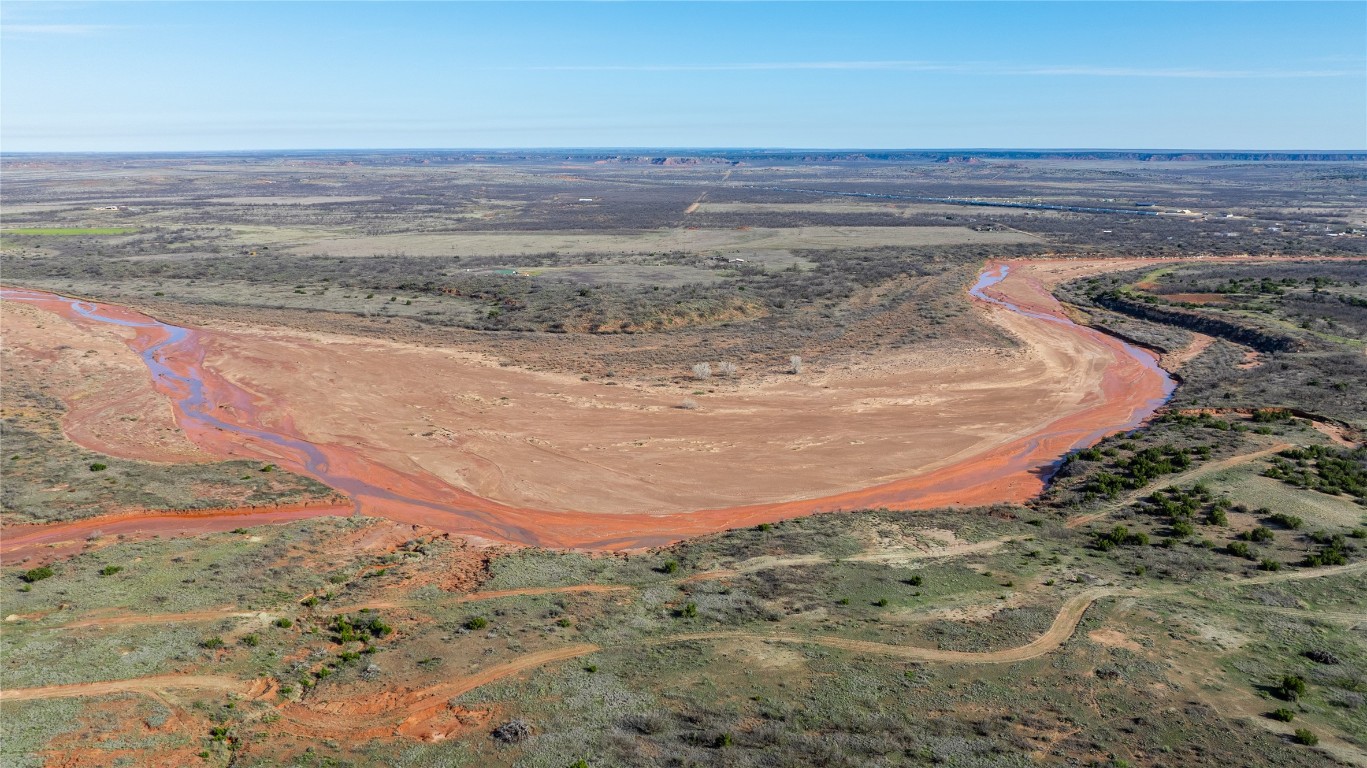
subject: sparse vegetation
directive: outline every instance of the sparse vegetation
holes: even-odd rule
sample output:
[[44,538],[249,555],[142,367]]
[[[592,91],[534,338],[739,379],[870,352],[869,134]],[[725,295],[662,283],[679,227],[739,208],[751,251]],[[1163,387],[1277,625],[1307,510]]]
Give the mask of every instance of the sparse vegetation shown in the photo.
[[50,578],[56,574],[50,566],[40,566],[26,571],[21,575],[22,580],[29,583],[33,583]]
[[[196,674],[217,682],[173,692],[185,716],[134,690],[107,697],[5,702],[6,760],[91,747],[139,765],[159,750],[227,765],[285,760],[320,765],[811,765],[996,765],[1035,753],[1044,763],[1320,766],[1329,758],[1292,743],[1350,743],[1363,729],[1363,643],[1347,622],[1362,611],[1361,571],[1324,568],[1361,561],[1360,456],[1310,426],[1354,439],[1362,422],[1358,264],[1302,260],[1263,265],[1210,259],[1086,278],[1061,290],[1097,324],[1169,352],[1212,330],[1227,334],[1186,365],[1172,406],[1150,422],[1072,453],[1043,497],[1026,505],[909,512],[862,510],[756,525],[624,557],[549,550],[484,550],[422,531],[395,535],[389,523],[345,516],[142,542],[110,530],[83,554],[54,547],[28,563],[13,562],[4,648],[7,689]],[[571,374],[587,386],[662,387],[659,403],[710,404],[699,425],[726,416],[718,394],[736,389],[738,360],[749,374],[804,373],[803,355],[820,362],[812,389],[851,362],[932,341],[936,350],[1012,343],[970,311],[962,293],[987,255],[1358,254],[1358,239],[1264,232],[1290,205],[1308,228],[1359,180],[1352,164],[1040,164],[1035,161],[961,163],[751,158],[726,185],[679,165],[663,185],[653,165],[616,158],[481,159],[478,173],[442,153],[342,154],[294,157],[268,169],[249,158],[195,157],[195,173],[159,156],[119,173],[119,195],[148,209],[119,211],[130,231],[109,237],[5,234],[6,279],[134,304],[200,322],[232,319],[485,351],[497,330],[499,364]],[[17,522],[74,518],[118,509],[290,503],[331,493],[262,461],[164,466],[90,454],[62,439],[51,392],[6,380],[4,512]],[[1195,205],[1156,177],[1174,178],[1240,214],[1229,221],[1011,210],[797,193],[795,183],[899,195],[913,183],[929,196],[1132,195],[1139,189],[1170,207]],[[747,230],[867,228],[871,223],[902,239],[932,225],[1003,238],[989,243],[744,247]],[[47,205],[6,225],[81,224],[60,184],[7,191],[7,203]],[[708,198],[685,221],[724,244],[703,252],[619,232],[668,232],[706,187]],[[361,200],[304,204],[219,202],[259,195],[265,179],[284,198],[343,188]],[[1266,728],[1234,727],[1205,696],[1234,698]],[[990,665],[952,654],[1000,654],[1040,642],[1047,653]],[[297,734],[315,719],[334,731],[381,734],[361,742]],[[1102,294],[1157,310],[1152,321],[1101,305]],[[277,700],[238,693],[263,680],[280,681]],[[556,245],[541,252],[498,252],[516,238]],[[1298,446],[1272,458],[1244,459],[1283,444]],[[1265,347],[1253,360],[1233,335]]]

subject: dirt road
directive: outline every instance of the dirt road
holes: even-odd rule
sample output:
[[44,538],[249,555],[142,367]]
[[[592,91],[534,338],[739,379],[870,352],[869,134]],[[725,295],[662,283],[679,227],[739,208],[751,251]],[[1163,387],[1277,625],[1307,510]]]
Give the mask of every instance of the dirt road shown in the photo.
[[1116,590],[1097,589],[1081,593],[1070,598],[1060,610],[1050,628],[1033,641],[1019,647],[991,652],[962,652],[818,635],[802,635],[787,633],[709,632],[684,634],[651,642],[657,644],[726,639],[748,639],[758,641],[818,645],[851,651],[889,656],[908,660],[956,663],[990,664],[1018,662],[1038,657],[1056,649],[1070,638],[1087,610],[1099,599],[1118,594],[1129,594]]
[[159,675],[133,679],[0,690],[0,702],[58,698],[99,696],[125,692],[152,693],[169,689],[186,689],[222,691],[246,695],[263,688],[259,681],[245,681],[226,676],[206,675]]

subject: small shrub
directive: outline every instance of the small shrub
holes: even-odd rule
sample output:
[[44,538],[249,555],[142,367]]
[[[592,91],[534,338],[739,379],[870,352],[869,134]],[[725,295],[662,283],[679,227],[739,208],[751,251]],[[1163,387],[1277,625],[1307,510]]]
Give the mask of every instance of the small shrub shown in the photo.
[[475,616],[468,619],[464,624],[465,628],[473,631],[483,629],[488,626],[488,622],[486,618],[481,616]]
[[257,647],[260,643],[260,635],[254,634],[248,634],[242,637],[239,641],[242,645],[249,647]]
[[1300,517],[1281,512],[1271,515],[1270,520],[1275,523],[1283,527],[1290,529],[1300,529],[1303,525],[1303,521]]
[[679,563],[674,560],[669,560],[662,565],[660,569],[661,572],[667,574],[674,574],[678,572],[679,568]]
[[1267,716],[1271,719],[1283,722],[1290,722],[1294,719],[1295,714],[1292,710],[1283,707],[1270,712]]
[[98,462],[89,464],[89,470],[92,472],[99,472],[104,471],[108,468],[106,464]]
[[112,565],[107,565],[99,571],[99,575],[104,576],[111,576],[117,574],[122,570],[122,566]]
[[[1147,534],[1142,531],[1132,532],[1124,525],[1116,525],[1110,532],[1096,534],[1095,546],[1102,551],[1108,551],[1117,546],[1147,546],[1149,542]],[[1177,524],[1185,524],[1183,521]]]
[[1299,676],[1295,675],[1284,675],[1280,680],[1277,685],[1274,692],[1278,697],[1288,701],[1295,701],[1304,696],[1307,690],[1307,685],[1305,680]]
[[282,617],[277,619],[274,623],[276,627],[283,628],[289,628],[293,626],[293,621],[286,617]]
[[32,583],[52,577],[56,574],[50,566],[40,566],[29,570],[22,574],[20,578],[26,582]]
[[201,648],[213,650],[224,648],[225,644],[222,638],[218,636],[213,636],[201,640],[199,644]]
[[1296,729],[1292,738],[1297,743],[1308,746],[1314,746],[1318,744],[1319,740],[1315,734],[1307,729],[1301,728]]
[[875,602],[874,605],[880,607],[885,607],[889,605],[889,602],[887,598],[881,598]]

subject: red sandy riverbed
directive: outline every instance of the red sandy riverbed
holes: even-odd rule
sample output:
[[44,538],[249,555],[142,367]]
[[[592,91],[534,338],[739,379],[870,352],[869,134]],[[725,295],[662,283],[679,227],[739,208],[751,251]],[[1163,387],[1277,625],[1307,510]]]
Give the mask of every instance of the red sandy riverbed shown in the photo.
[[[192,442],[214,456],[265,460],[325,482],[355,500],[354,511],[486,540],[554,547],[617,549],[662,545],[682,538],[824,511],[878,507],[910,509],[1025,501],[1040,492],[1051,465],[1069,450],[1141,423],[1170,393],[1172,385],[1150,353],[1068,320],[1046,287],[1049,282],[1116,267],[1116,261],[990,262],[975,291],[983,311],[1041,358],[1026,386],[1009,383],[948,413],[889,410],[864,416],[842,392],[914,391],[942,378],[951,394],[960,378],[968,389],[991,387],[994,358],[966,358],[965,369],[896,368],[873,386],[854,378],[800,391],[794,383],[708,401],[722,421],[729,405],[742,423],[749,413],[799,437],[812,424],[854,423],[885,442],[860,447],[861,441],[827,440],[813,459],[794,460],[798,452],[775,452],[772,462],[738,466],[725,453],[667,454],[681,462],[696,461],[697,481],[683,486],[672,473],[653,477],[631,462],[650,450],[625,452],[610,465],[577,460],[588,448],[565,442],[583,426],[534,436],[490,460],[456,441],[432,448],[416,443],[411,429],[384,431],[394,412],[371,428],[347,420],[364,420],[376,406],[362,399],[361,385],[342,379],[331,392],[312,389],[291,361],[348,357],[344,342],[294,337],[272,358],[252,361],[251,335],[171,327],[132,310],[31,291],[5,291],[5,299],[43,308],[85,328],[116,326],[152,371],[152,383],[174,406],[177,422]],[[10,528],[3,549],[7,559],[44,543],[79,538],[83,530],[144,536],[215,530],[351,511],[322,507],[287,510],[238,510],[194,516],[156,514],[52,526]],[[695,417],[612,390],[623,401],[596,417],[607,431],[619,423],[659,430],[698,429]],[[793,408],[812,407],[783,423],[762,410],[765,398],[781,398]],[[917,421],[937,418],[953,427],[898,441]],[[461,415],[488,429],[507,414],[486,409]],[[891,473],[885,465],[893,448],[915,458]],[[730,488],[725,497],[753,502],[706,506],[718,495],[708,485]],[[387,393],[378,402],[407,407],[437,407],[435,400],[412,406]],[[538,425],[576,416],[566,409],[537,418]],[[1027,411],[996,435],[990,426],[1018,411]],[[518,374],[479,369],[470,381]],[[1050,387],[1074,387],[1078,391],[1054,397]],[[326,418],[336,418],[353,433],[341,434]],[[511,393],[524,394],[510,378],[501,384]],[[443,473],[446,464],[463,466],[464,474]],[[557,380],[555,394],[578,383]],[[351,396],[361,404],[348,411],[342,402]],[[919,442],[930,443],[934,451],[915,453]],[[888,399],[864,397],[860,404]]]

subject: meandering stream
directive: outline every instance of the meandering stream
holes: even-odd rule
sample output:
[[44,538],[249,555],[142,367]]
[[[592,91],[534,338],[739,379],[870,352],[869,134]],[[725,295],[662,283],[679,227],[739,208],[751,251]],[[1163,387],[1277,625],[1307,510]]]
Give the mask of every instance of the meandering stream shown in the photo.
[[[1036,322],[1053,325],[1103,346],[1114,356],[1103,375],[1100,401],[1082,411],[1062,416],[1032,434],[933,472],[834,496],[673,514],[600,514],[524,509],[481,498],[425,474],[404,473],[373,460],[354,446],[314,444],[285,424],[267,424],[258,417],[250,394],[204,365],[203,331],[171,325],[126,308],[26,289],[3,289],[0,299],[29,302],[79,323],[115,325],[135,331],[127,342],[147,366],[155,387],[172,403],[178,423],[194,443],[219,456],[268,461],[316,479],[352,498],[354,513],[384,517],[487,540],[543,546],[606,549],[658,546],[691,536],[823,511],[877,507],[912,509],[951,505],[1022,501],[1038,493],[1068,451],[1091,444],[1105,435],[1137,427],[1170,397],[1176,385],[1149,352],[1069,320],[1051,296],[1030,307],[998,290],[1012,275],[1012,263],[989,263],[968,292],[978,301]],[[37,526],[19,526],[8,529],[3,550],[8,558],[36,553],[53,542],[78,541],[91,530],[138,535],[173,535],[347,511],[336,507],[281,511],[230,511],[195,515],[192,521],[163,513]]]

